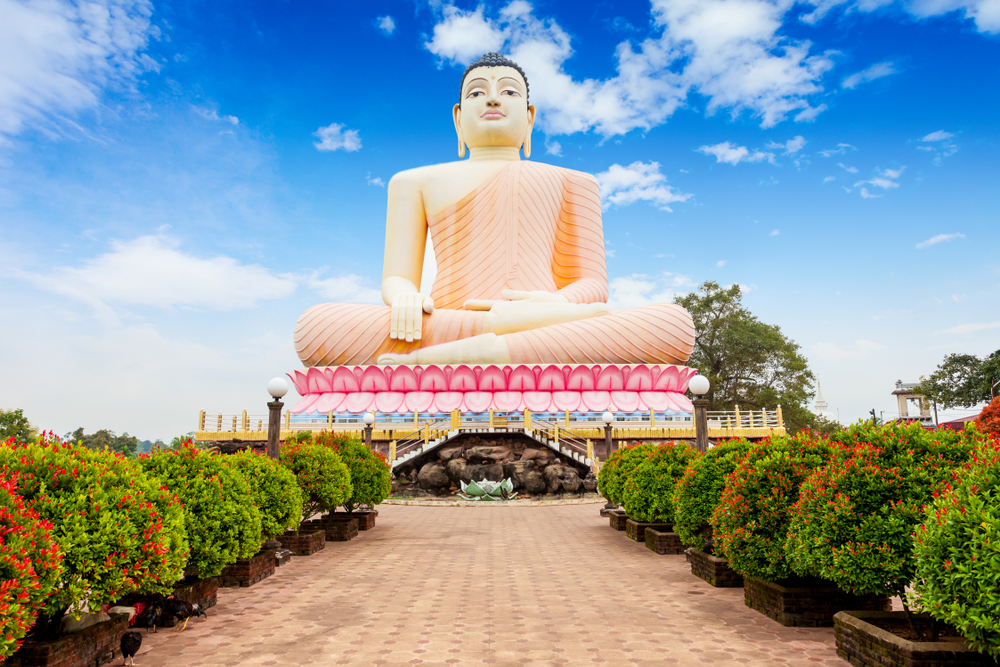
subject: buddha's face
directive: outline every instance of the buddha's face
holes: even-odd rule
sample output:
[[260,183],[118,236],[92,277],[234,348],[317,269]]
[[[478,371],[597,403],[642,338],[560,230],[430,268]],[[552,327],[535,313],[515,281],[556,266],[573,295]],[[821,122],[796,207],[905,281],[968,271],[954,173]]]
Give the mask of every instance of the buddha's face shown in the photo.
[[460,139],[471,148],[490,146],[500,146],[521,147],[530,133],[536,110],[527,104],[525,81],[517,71],[509,67],[479,67],[469,73],[463,85],[461,105],[456,104],[453,111],[455,124]]

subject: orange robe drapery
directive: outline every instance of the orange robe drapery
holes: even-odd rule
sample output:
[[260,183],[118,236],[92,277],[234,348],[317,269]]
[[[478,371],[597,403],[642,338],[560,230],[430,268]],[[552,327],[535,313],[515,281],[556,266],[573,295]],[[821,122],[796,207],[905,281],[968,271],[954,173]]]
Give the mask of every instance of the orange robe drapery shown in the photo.
[[[375,363],[380,355],[391,352],[401,353],[482,334],[486,312],[463,310],[461,305],[468,299],[500,299],[504,290],[559,292],[575,303],[607,302],[608,291],[599,189],[595,178],[586,174],[535,162],[512,162],[456,203],[427,218],[439,271],[432,291],[435,313],[423,316],[422,340],[410,343],[389,339],[389,306],[326,303],[312,307],[301,316],[295,330],[296,349],[305,366],[359,365]],[[513,363],[683,363],[689,358],[694,342],[694,327],[688,312],[674,304],[646,306],[504,336]]]

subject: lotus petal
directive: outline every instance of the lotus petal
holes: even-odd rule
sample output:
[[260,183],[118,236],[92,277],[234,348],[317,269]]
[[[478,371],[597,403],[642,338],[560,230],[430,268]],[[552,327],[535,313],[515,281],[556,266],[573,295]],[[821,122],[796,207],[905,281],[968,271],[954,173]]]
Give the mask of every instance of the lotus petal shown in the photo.
[[360,383],[360,390],[366,392],[381,392],[389,390],[389,382],[382,366],[366,366],[363,371]]
[[308,369],[307,374],[307,392],[311,394],[322,393],[332,391],[329,380],[320,368],[314,367]]
[[452,391],[441,391],[435,393],[434,406],[438,412],[449,413],[458,408],[462,403],[464,395],[462,392]]
[[582,402],[588,411],[593,412],[602,412],[607,411],[611,403],[611,399],[610,392],[606,391],[583,391],[581,394]]
[[434,403],[435,394],[433,392],[421,391],[414,391],[412,392],[407,392],[405,396],[404,403],[407,411],[421,413],[429,411]]
[[389,389],[393,391],[403,392],[418,391],[418,381],[411,366],[400,366],[395,368],[389,382]]
[[343,408],[347,411],[354,414],[366,412],[373,406],[374,402],[375,394],[371,392],[353,392],[347,394],[345,400]]
[[421,391],[426,391],[439,392],[448,391],[448,385],[447,378],[442,368],[438,366],[432,365],[424,368],[419,380],[419,387]]
[[507,387],[508,391],[535,391],[537,387],[535,375],[529,367],[524,365],[519,365],[513,369],[507,383]]
[[645,391],[639,392],[640,400],[649,408],[659,412],[667,410],[671,407],[667,392],[659,391]]
[[597,378],[596,386],[598,391],[621,391],[624,387],[624,382],[622,370],[617,366],[608,365],[603,367]]
[[684,395],[676,392],[672,392],[667,395],[673,408],[678,411],[684,413],[693,413],[693,406],[690,400]]
[[465,392],[463,401],[464,409],[469,412],[476,413],[482,413],[487,412],[493,401],[493,392],[481,391]]
[[577,391],[556,391],[552,393],[552,404],[555,409],[561,411],[575,411],[579,409],[581,404],[582,398],[581,392]]
[[494,393],[493,398],[493,404],[496,409],[503,411],[513,411],[518,409],[521,404],[523,399],[522,392],[516,391],[499,391]]
[[499,366],[491,365],[484,368],[478,382],[478,387],[480,391],[488,392],[507,391],[507,382],[506,377],[503,371]]
[[309,393],[308,388],[307,378],[306,374],[298,370],[286,374],[292,381],[296,389],[300,396],[304,396]]
[[591,367],[582,365],[572,368],[568,376],[566,386],[569,391],[592,391],[596,390],[596,384],[594,371]]
[[346,393],[336,392],[327,392],[319,394],[319,398],[314,405],[313,409],[321,413],[327,413],[339,410],[341,406],[344,402],[346,397]]
[[545,412],[550,410],[552,401],[552,393],[544,391],[525,391],[523,394],[523,400],[526,407],[533,412]]
[[347,393],[360,391],[360,384],[356,375],[347,367],[342,366],[336,368],[334,372],[330,391],[341,392]]
[[320,394],[311,394],[302,397],[290,411],[293,414],[301,414],[306,412],[311,409],[314,404],[319,400],[322,395]]
[[543,368],[538,378],[537,385],[539,391],[562,391],[566,389],[566,378],[561,367],[552,365]]
[[400,411],[403,407],[406,394],[402,392],[383,391],[375,394],[375,408],[378,412],[385,413],[394,413]]
[[611,402],[621,411],[629,413],[639,410],[639,399],[638,392],[630,391],[611,391]]
[[644,365],[640,365],[632,368],[625,382],[625,391],[650,391],[653,387],[652,375],[649,367]]
[[455,367],[449,382],[449,390],[459,392],[467,392],[476,391],[478,386],[476,375],[471,367],[463,364]]

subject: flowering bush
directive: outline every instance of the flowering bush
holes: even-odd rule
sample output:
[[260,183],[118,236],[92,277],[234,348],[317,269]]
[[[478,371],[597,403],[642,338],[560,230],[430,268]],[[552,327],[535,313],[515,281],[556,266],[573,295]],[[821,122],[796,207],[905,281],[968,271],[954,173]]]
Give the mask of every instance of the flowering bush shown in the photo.
[[798,500],[792,508],[787,542],[788,558],[797,574],[817,576],[835,583],[843,590],[856,594],[903,595],[914,574],[912,531],[923,518],[923,506],[961,463],[968,458],[974,431],[931,433],[917,426],[858,424],[847,430],[846,444],[835,443],[830,464],[816,470],[801,485]]
[[623,497],[624,483],[631,474],[635,467],[644,461],[647,454],[655,449],[655,445],[635,443],[618,449],[610,455],[601,468],[598,477],[599,491],[602,496],[611,502],[619,505],[623,503]]
[[663,443],[654,448],[633,470],[631,475],[624,482],[622,495],[624,508],[628,516],[634,520],[642,522],[673,522],[675,510],[674,505],[674,486],[692,460],[696,459],[700,454],[684,443]]
[[189,441],[185,441],[175,450],[155,450],[150,456],[141,456],[138,460],[143,469],[157,478],[182,500],[190,548],[187,571],[201,578],[218,576],[224,568],[241,558],[249,558],[257,553],[261,544],[261,512],[249,501],[251,490],[243,476],[237,469],[226,464],[224,456],[205,450],[199,450]]
[[227,458],[226,462],[238,469],[248,483],[256,506],[261,514],[261,531],[263,539],[270,539],[282,533],[289,528],[296,530],[301,520],[302,502],[302,493],[295,475],[276,461],[262,454],[257,453],[250,449],[246,449]]
[[359,440],[340,434],[334,434],[330,432],[323,432],[312,437],[314,443],[332,447],[339,455],[349,469],[352,488],[352,495],[342,504],[349,513],[360,505],[374,506],[382,502],[391,492],[390,466],[382,454],[374,452]]
[[702,456],[692,460],[676,484],[674,492],[674,530],[685,545],[701,549],[712,532],[709,520],[719,501],[725,485],[725,477],[732,472],[745,454],[754,447],[753,443],[742,438],[718,443]]
[[0,661],[14,653],[41,609],[44,601],[55,589],[62,571],[62,555],[51,535],[52,525],[49,521],[40,519],[35,511],[26,506],[23,500],[16,492],[17,474],[8,477],[0,476]]
[[54,526],[52,533],[63,555],[62,568],[55,591],[46,601],[41,621],[51,631],[50,621],[58,621],[68,607],[87,601],[92,609],[131,593],[168,593],[181,575],[188,553],[183,510],[178,499],[157,480],[122,455],[94,451],[44,435],[30,444],[10,440],[0,446],[0,475],[18,474],[18,493],[29,507]]
[[929,508],[924,523],[916,528],[914,553],[916,564],[914,588],[919,603],[933,617],[954,626],[975,650],[1000,658],[1000,439],[983,443],[973,454],[973,460],[958,475],[954,486],[939,494]]
[[1000,396],[992,400],[982,411],[978,417],[974,420],[977,430],[994,438],[1000,438]]
[[349,470],[340,457],[332,448],[312,443],[301,443],[282,448],[280,463],[295,474],[303,494],[302,517],[307,519],[320,512],[331,512],[351,498],[353,491]]
[[794,436],[765,438],[751,449],[727,478],[725,487],[710,522],[714,530],[717,550],[725,554],[731,568],[745,576],[771,581],[779,581],[791,577],[792,571],[786,559],[784,546],[789,519],[789,509],[798,500],[799,486],[811,472],[825,463],[829,456],[829,448],[825,441],[807,431],[801,431]]

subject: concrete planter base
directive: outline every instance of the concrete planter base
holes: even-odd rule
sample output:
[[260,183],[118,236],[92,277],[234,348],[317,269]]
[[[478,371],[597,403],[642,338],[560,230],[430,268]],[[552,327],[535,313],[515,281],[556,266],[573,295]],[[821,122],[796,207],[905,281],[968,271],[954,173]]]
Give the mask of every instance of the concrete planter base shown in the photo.
[[663,555],[674,555],[683,554],[686,548],[681,541],[679,535],[673,532],[662,531],[649,527],[645,528],[645,543],[648,548],[658,554]]
[[859,596],[845,593],[829,582],[814,578],[790,579],[779,583],[744,577],[745,604],[785,626],[812,627],[830,627],[834,625],[833,616],[840,611],[850,609],[869,611],[891,611],[891,602],[888,597],[872,596]]
[[294,556],[309,556],[325,548],[326,535],[325,530],[315,530],[313,531],[289,531],[277,538],[281,543],[283,548],[289,550]]
[[128,614],[116,614],[108,621],[94,625],[82,631],[62,636],[56,639],[39,641],[27,638],[16,653],[0,664],[4,667],[93,667],[110,662],[119,656],[121,638],[128,629]]
[[611,528],[618,531],[624,531],[626,528],[626,521],[629,519],[623,510],[614,510],[609,513],[609,523]]
[[362,510],[351,513],[343,512],[333,513],[327,516],[340,520],[356,519],[358,523],[358,531],[366,531],[374,528],[377,511],[373,510]]
[[874,624],[880,621],[905,622],[905,612],[877,611],[841,611],[834,615],[834,625],[838,655],[856,667],[995,667],[998,663],[988,656],[969,649],[963,638],[951,637],[935,642],[910,641]]
[[358,534],[358,530],[357,519],[347,519],[341,520],[327,515],[319,519],[306,522],[301,525],[300,530],[309,531],[320,530],[325,531],[326,541],[348,541],[355,538]]
[[262,550],[250,559],[240,559],[233,564],[225,568],[218,578],[220,587],[248,587],[256,584],[275,573],[276,564],[274,552],[270,550]]
[[645,542],[645,530],[648,528],[663,532],[672,532],[673,524],[649,522],[640,522],[627,518],[625,531],[628,538],[638,542]]
[[715,587],[744,587],[743,577],[729,567],[727,559],[717,557],[695,549],[690,549],[686,551],[687,559],[691,566],[691,572]]

